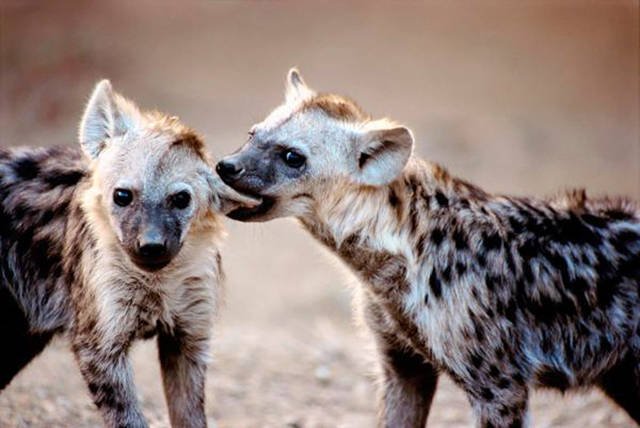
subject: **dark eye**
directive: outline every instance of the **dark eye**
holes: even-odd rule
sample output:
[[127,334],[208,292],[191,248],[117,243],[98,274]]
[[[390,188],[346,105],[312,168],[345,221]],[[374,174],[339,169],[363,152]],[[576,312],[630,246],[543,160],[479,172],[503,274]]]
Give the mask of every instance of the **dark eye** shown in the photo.
[[303,166],[306,160],[304,156],[292,150],[287,150],[282,155],[283,159],[287,165],[293,168],[299,168]]
[[113,197],[114,203],[122,207],[126,207],[131,203],[133,199],[133,195],[131,191],[126,189],[121,189],[119,188],[114,190]]
[[191,196],[188,192],[184,191],[181,191],[171,196],[171,202],[174,207],[180,209],[186,209],[189,205],[191,200]]

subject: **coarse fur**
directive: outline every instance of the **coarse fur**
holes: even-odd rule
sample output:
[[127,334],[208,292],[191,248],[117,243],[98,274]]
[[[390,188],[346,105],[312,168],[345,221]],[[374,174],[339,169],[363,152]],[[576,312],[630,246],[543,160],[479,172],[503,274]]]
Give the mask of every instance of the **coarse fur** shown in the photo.
[[547,200],[494,195],[449,174],[443,167],[412,157],[413,139],[410,129],[387,120],[373,120],[349,99],[331,94],[318,94],[307,87],[296,69],[289,71],[286,102],[253,128],[245,146],[219,163],[217,169],[222,178],[236,190],[263,198],[260,207],[231,211],[230,217],[247,222],[293,215],[317,239],[339,256],[362,281],[359,289],[360,309],[376,340],[382,376],[379,424],[386,427],[424,427],[440,373],[446,373],[466,392],[479,427],[519,427],[528,425],[527,405],[530,387],[549,387],[564,391],[597,385],[640,424],[640,207],[627,199],[591,199],[580,189]]
[[[43,349],[54,335],[66,333],[91,395],[108,427],[146,427],[139,404],[127,355],[133,340],[157,336],[163,379],[172,427],[205,427],[204,391],[211,325],[219,299],[222,275],[218,246],[224,232],[218,210],[238,202],[250,203],[215,177],[201,139],[176,119],[154,112],[141,112],[135,105],[114,92],[108,80],[97,84],[80,125],[80,148],[0,149],[0,340],[5,348],[0,357],[0,391]],[[125,206],[115,203],[115,190],[130,192],[131,202]],[[175,205],[177,193],[181,193],[180,207]]]

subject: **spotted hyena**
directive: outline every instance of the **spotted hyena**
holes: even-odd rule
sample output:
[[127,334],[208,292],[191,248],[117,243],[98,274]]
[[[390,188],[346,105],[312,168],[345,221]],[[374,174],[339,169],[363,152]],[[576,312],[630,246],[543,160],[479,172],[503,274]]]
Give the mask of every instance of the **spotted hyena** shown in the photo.
[[295,69],[288,76],[286,102],[250,130],[248,143],[216,166],[222,179],[237,190],[263,199],[258,207],[233,210],[229,217],[244,221],[261,221],[286,216],[295,216],[312,235],[339,256],[363,280],[359,291],[363,315],[376,340],[383,376],[379,421],[385,427],[423,427],[426,421],[439,374],[446,373],[467,393],[479,427],[525,426],[530,386],[552,387],[562,391],[596,385],[640,423],[640,208],[624,199],[589,199],[580,190],[548,200],[494,195],[449,174],[444,168],[412,157],[414,140],[410,129],[388,120],[372,120],[351,100],[334,94],[319,94],[309,89]]
[[108,426],[142,427],[147,425],[140,410],[127,355],[133,340],[157,336],[165,392],[173,427],[205,427],[204,390],[209,337],[222,275],[218,247],[223,231],[219,210],[236,202],[251,203],[222,183],[213,171],[200,138],[176,119],[156,112],[144,112],[113,91],[108,80],[97,84],[80,124],[80,148],[0,149],[0,340],[4,349],[0,354],[0,391],[58,333],[68,333],[77,362],[93,399]]

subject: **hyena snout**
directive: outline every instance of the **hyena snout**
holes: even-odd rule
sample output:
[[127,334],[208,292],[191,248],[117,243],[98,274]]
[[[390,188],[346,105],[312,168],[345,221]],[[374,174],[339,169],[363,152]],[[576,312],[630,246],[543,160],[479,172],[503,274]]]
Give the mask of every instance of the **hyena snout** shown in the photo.
[[274,175],[271,171],[271,166],[269,162],[268,156],[260,156],[262,153],[246,153],[242,152],[223,158],[216,166],[216,171],[220,177],[228,186],[241,193],[261,198],[264,198],[269,190],[275,183]]
[[244,169],[238,162],[231,159],[222,159],[216,166],[216,171],[226,184],[232,184],[235,180],[241,176],[244,171]]
[[141,269],[152,272],[157,271],[167,266],[180,250],[180,243],[162,231],[162,228],[156,225],[149,225],[142,229],[135,240],[131,244],[128,252],[133,262]]

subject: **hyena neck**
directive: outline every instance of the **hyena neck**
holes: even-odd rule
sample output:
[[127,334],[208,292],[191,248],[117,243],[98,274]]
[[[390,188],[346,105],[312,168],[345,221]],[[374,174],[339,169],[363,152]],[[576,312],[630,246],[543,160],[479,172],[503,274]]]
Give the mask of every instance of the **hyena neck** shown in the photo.
[[303,225],[314,236],[338,255],[360,275],[375,286],[388,287],[390,282],[405,282],[406,273],[415,269],[425,249],[425,242],[432,226],[434,215],[441,219],[447,216],[456,217],[460,209],[486,200],[489,196],[479,188],[449,175],[445,169],[435,164],[412,159],[401,176],[389,185],[375,188],[367,187],[356,189],[345,186],[343,191],[335,187],[323,197],[310,214],[300,218]]

